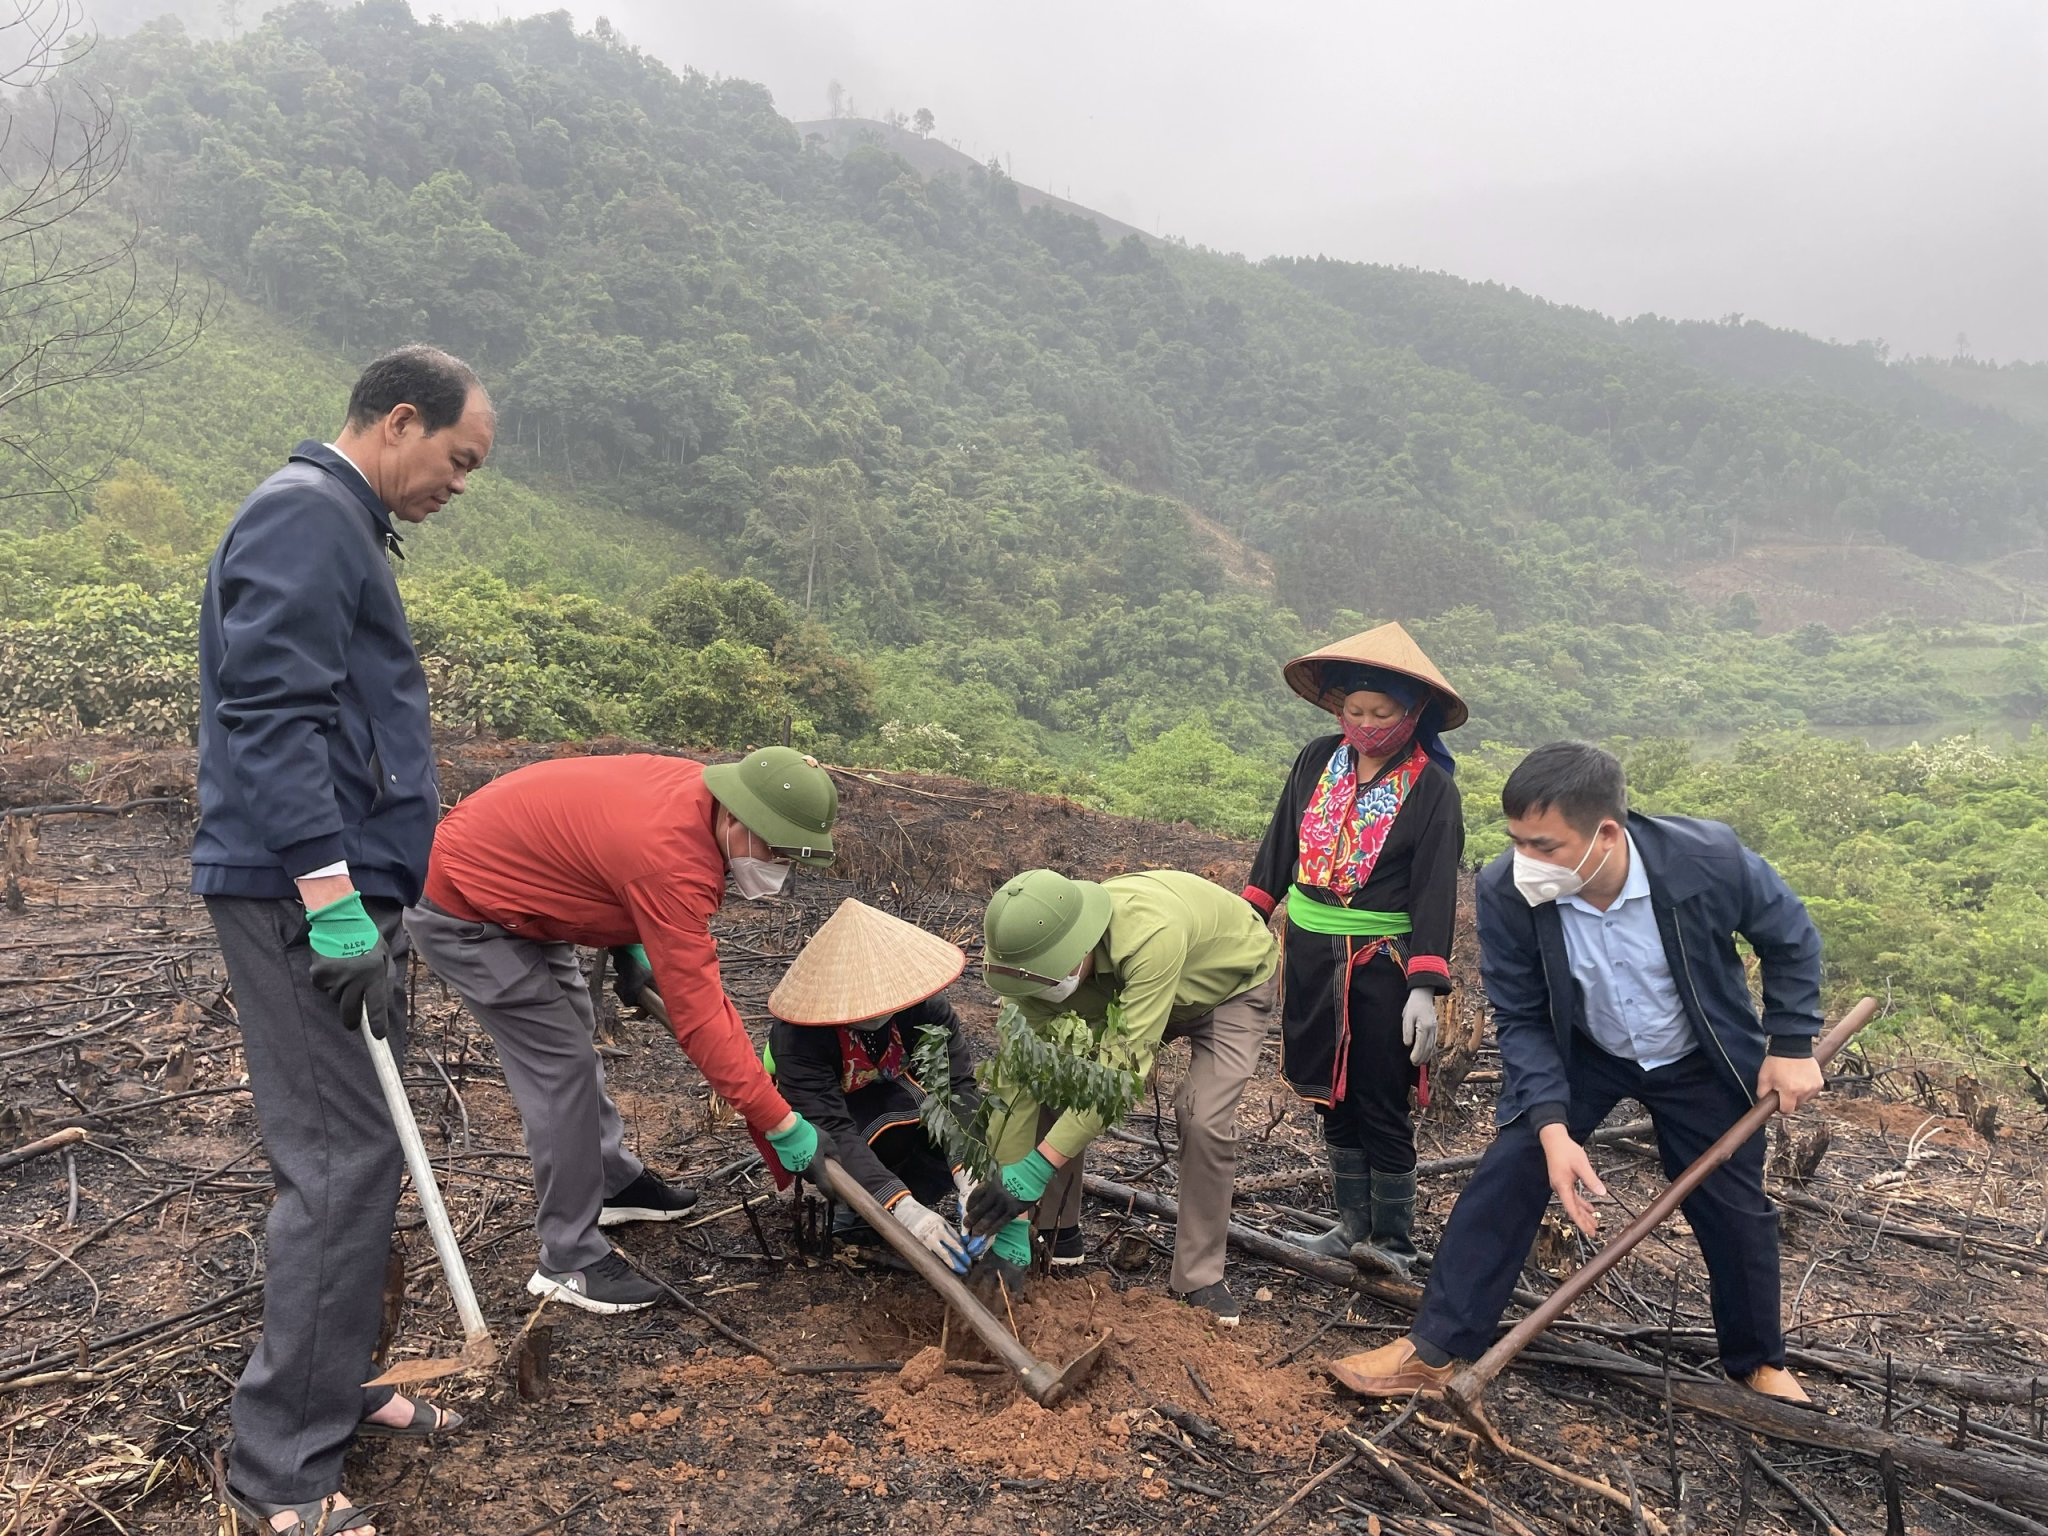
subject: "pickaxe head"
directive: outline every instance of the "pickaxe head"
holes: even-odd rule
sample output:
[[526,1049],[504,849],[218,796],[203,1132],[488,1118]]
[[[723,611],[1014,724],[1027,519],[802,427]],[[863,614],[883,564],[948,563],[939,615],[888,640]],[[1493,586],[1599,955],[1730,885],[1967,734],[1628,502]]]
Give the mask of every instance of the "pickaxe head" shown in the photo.
[[1023,1379],[1027,1393],[1043,1407],[1053,1407],[1082,1385],[1099,1364],[1111,1336],[1107,1333],[1056,1371],[1041,1362],[1025,1373]]

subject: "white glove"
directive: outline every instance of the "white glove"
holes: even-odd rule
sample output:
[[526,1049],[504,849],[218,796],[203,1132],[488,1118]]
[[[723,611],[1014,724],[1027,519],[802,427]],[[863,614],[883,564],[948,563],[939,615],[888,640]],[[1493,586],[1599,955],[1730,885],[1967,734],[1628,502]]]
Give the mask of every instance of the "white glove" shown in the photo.
[[1418,986],[1410,991],[1402,1013],[1402,1043],[1410,1046],[1410,1063],[1418,1065],[1431,1061],[1437,1053],[1440,1029],[1434,989]]
[[966,1273],[970,1262],[964,1242],[958,1230],[912,1196],[906,1195],[890,1207],[890,1214],[920,1242],[949,1265],[955,1273]]

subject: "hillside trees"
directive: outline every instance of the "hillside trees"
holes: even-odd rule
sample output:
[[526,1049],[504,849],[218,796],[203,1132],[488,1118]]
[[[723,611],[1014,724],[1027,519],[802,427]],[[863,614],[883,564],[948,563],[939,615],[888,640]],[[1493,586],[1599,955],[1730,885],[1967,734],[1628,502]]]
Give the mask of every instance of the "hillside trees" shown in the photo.
[[159,367],[189,344],[205,321],[209,296],[175,270],[160,281],[145,281],[137,261],[139,235],[101,212],[127,161],[128,133],[109,93],[88,83],[74,66],[88,46],[76,35],[82,15],[73,0],[7,0],[0,8],[0,118],[5,118],[0,140],[0,449],[27,470],[0,487],[0,497],[58,497],[73,502],[110,464],[84,446],[60,407],[64,393],[82,386],[117,383]]

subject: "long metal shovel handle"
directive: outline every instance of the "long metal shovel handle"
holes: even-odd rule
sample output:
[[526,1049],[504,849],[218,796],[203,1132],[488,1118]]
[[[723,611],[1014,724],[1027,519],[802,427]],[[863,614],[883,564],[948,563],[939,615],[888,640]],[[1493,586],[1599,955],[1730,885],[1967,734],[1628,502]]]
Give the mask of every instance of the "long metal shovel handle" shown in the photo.
[[394,1058],[387,1042],[370,1031],[367,1006],[359,1030],[365,1041],[401,1145],[411,1178],[465,1335],[467,1354],[481,1347],[494,1350],[431,1165]]

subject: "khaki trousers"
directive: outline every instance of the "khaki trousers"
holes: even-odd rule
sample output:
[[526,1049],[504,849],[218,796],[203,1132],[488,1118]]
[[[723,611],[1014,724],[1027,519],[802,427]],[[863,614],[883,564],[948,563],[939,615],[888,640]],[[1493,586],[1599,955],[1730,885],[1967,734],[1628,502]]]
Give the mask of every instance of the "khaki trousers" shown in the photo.
[[[1190,1065],[1174,1095],[1173,1107],[1180,1148],[1177,1228],[1170,1286],[1180,1294],[1194,1291],[1222,1280],[1238,1150],[1237,1113],[1245,1088],[1256,1070],[1260,1051],[1277,1016],[1278,976],[1217,1006],[1212,1012],[1169,1026],[1163,1039],[1190,1042]],[[991,1128],[991,1151],[1001,1163],[1017,1162],[1035,1146],[1048,1125],[1038,1105],[1018,1096],[1008,1117]],[[1055,1185],[1047,1192],[1078,1208],[1079,1179],[1066,1191]]]

